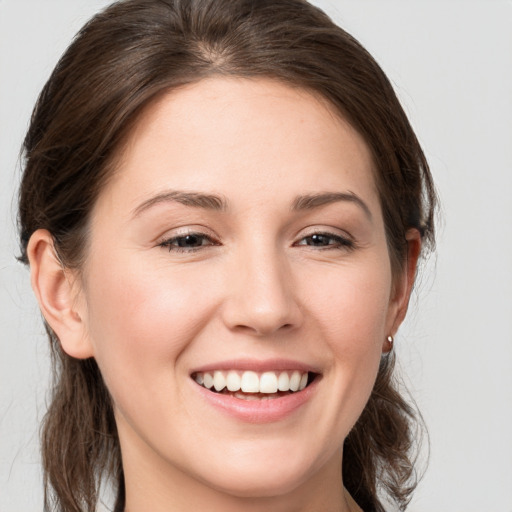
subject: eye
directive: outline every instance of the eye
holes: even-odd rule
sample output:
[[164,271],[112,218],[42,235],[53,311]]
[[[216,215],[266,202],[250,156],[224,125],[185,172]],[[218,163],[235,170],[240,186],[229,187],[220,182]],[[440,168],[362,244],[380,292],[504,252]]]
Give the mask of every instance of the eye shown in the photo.
[[218,245],[211,237],[202,233],[189,233],[169,238],[159,243],[159,246],[168,248],[169,251],[184,252],[190,252],[195,251],[203,247]]
[[318,233],[314,233],[303,238],[294,245],[314,247],[324,249],[345,248],[350,249],[354,248],[354,243],[349,239],[342,236],[331,233],[325,233],[322,232]]

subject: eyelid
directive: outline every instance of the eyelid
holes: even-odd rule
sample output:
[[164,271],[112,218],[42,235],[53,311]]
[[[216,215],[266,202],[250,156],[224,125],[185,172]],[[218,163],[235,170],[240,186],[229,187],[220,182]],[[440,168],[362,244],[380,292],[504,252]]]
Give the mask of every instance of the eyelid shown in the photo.
[[193,224],[187,225],[178,226],[165,230],[162,235],[159,235],[155,240],[157,245],[161,242],[165,241],[172,238],[190,235],[200,235],[208,237],[214,239],[218,239],[218,236],[210,229],[205,226],[197,224]]
[[350,241],[355,242],[354,236],[349,232],[345,230],[333,226],[323,225],[313,225],[302,229],[296,234],[296,239],[300,239],[317,234],[320,234],[337,237],[341,237]]

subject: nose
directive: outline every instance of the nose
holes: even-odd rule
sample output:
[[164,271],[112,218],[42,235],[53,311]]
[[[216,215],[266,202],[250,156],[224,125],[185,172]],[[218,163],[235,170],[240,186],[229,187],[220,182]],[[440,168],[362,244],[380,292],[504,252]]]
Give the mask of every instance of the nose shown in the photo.
[[302,322],[302,312],[297,297],[297,290],[294,284],[294,280],[285,258],[269,251],[264,254],[260,251],[256,253],[239,255],[236,267],[230,270],[227,284],[228,296],[225,302],[223,312],[224,321],[229,329],[260,337],[267,336],[299,327]]

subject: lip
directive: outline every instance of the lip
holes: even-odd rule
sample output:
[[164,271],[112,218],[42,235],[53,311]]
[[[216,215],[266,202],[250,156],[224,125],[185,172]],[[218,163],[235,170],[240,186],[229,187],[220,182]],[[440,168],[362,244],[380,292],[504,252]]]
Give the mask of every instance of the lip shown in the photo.
[[217,370],[228,370],[251,371],[259,372],[272,371],[298,370],[302,372],[309,372],[321,374],[320,369],[298,361],[287,359],[258,360],[250,359],[237,359],[235,360],[225,360],[198,367],[190,371],[190,375],[200,372],[211,372]]
[[313,397],[317,389],[321,376],[320,372],[309,365],[292,360],[280,359],[266,361],[244,360],[223,361],[199,367],[193,370],[190,375],[197,372],[205,372],[217,370],[233,370],[262,372],[276,370],[297,370],[316,373],[316,377],[305,389],[283,396],[265,400],[243,400],[227,394],[217,393],[211,391],[198,384],[191,378],[190,383],[201,398],[218,411],[240,421],[248,423],[269,423],[284,420],[300,408],[306,405]]

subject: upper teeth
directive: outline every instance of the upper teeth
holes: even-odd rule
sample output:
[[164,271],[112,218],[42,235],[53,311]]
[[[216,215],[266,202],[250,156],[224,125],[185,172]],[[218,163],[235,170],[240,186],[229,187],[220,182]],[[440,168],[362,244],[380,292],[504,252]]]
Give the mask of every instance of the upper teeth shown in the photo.
[[279,391],[297,391],[305,388],[308,380],[308,372],[294,371],[269,371],[261,373],[257,373],[253,371],[239,371],[233,370],[225,371],[217,370],[212,372],[199,372],[194,374],[194,379],[201,385],[209,389],[214,388],[217,392],[221,391],[225,388],[232,392],[240,391],[248,393],[276,393]]

